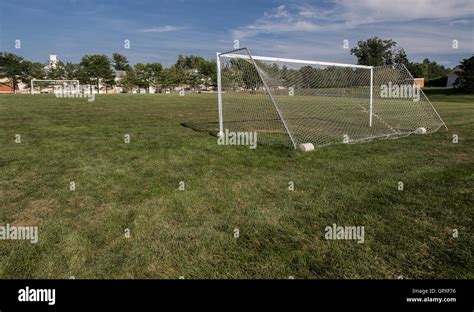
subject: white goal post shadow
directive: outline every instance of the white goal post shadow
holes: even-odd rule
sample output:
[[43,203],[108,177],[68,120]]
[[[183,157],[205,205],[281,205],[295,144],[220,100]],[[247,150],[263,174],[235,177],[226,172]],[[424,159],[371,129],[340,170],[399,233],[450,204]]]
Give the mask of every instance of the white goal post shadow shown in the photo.
[[[374,114],[373,109],[373,104],[374,96],[373,92],[374,84],[374,66],[359,65],[351,64],[328,62],[306,60],[283,58],[278,57],[252,56],[247,48],[241,48],[234,50],[220,53],[216,52],[217,74],[218,102],[218,124],[219,130],[217,135],[222,136],[224,133],[223,118],[222,95],[221,56],[231,59],[245,59],[250,61],[257,70],[258,75],[261,80],[263,85],[266,90],[270,90],[255,61],[279,62],[312,65],[327,66],[358,69],[366,69],[370,71],[369,98],[368,102],[369,106],[368,117],[368,125],[371,129],[373,125],[373,118]],[[284,126],[285,130],[289,137],[294,148],[298,148],[296,142],[290,130],[285,119],[282,114],[271,92],[268,92],[271,102]],[[420,88],[420,91],[426,99],[441,122],[443,127],[448,128],[432,104]],[[413,76],[409,72],[403,64],[401,64],[405,70],[409,73],[410,78],[414,80]],[[245,52],[245,54],[238,54],[235,52]],[[376,115],[377,118],[381,120],[381,117]]]
[[30,83],[31,90],[31,94],[33,95],[35,94],[34,89],[34,82],[52,82],[63,83],[72,82],[79,86],[80,84],[79,80],[75,79],[64,80],[58,79],[60,80],[46,79],[32,79]]

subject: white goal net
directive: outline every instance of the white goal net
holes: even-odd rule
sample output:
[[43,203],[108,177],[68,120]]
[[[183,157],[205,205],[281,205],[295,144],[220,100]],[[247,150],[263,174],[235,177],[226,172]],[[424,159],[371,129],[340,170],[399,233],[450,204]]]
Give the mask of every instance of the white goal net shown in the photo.
[[80,85],[79,80],[58,80],[36,79],[32,79],[30,87],[31,91],[31,94],[36,94],[49,93],[65,95],[71,94],[75,94],[80,93]]
[[446,126],[433,106],[415,82],[408,70],[401,64],[378,67],[255,56],[251,56],[247,48],[217,54],[218,84],[219,135],[226,131],[239,131],[258,132],[258,143],[283,145],[295,148],[304,143],[311,143],[316,147],[339,143],[352,143],[376,138],[405,136],[424,128],[423,133],[430,133]]

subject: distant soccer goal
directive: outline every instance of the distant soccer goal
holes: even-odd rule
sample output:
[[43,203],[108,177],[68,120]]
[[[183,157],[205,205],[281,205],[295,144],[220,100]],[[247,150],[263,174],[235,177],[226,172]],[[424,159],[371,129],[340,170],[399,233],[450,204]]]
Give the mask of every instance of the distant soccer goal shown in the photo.
[[303,144],[303,150],[310,146],[320,147],[340,143],[353,143],[377,138],[405,136],[414,133],[432,133],[446,126],[433,106],[403,64],[378,67],[258,56],[252,56],[246,48],[217,54],[219,135],[223,134],[224,130],[258,132],[258,143],[283,145],[295,148]]
[[79,80],[57,80],[35,79],[31,79],[31,94],[47,93],[62,94],[74,94],[80,92],[79,89],[80,85]]

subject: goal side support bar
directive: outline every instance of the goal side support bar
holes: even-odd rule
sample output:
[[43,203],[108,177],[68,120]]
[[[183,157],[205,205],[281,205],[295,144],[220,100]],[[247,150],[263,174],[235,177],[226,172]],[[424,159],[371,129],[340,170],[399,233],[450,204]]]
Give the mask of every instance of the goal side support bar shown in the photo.
[[221,75],[221,67],[219,54],[217,51],[216,55],[217,71],[217,78],[218,98],[218,122],[219,130],[218,135],[219,137],[223,136],[224,133],[223,126],[222,103],[222,96]]
[[[260,71],[253,58],[247,48],[243,48],[234,51],[241,51],[245,50],[247,56],[240,55],[240,58],[242,58],[250,60],[255,68],[264,86],[267,91],[271,101],[292,143],[294,149],[297,149],[296,141],[295,141],[293,136],[289,129],[287,124],[280,111],[275,101],[271,92],[262,76]],[[220,55],[225,54],[226,58],[228,54],[224,53],[217,53],[217,68],[218,74],[217,72],[218,88],[218,100],[219,122],[219,131],[218,135],[221,136],[223,135],[223,128],[222,105],[222,94],[221,96],[222,91],[221,87],[220,60]]]
[[294,138],[291,132],[276,103],[270,90],[267,85],[266,81],[264,80],[262,76],[259,68],[256,64],[254,60],[251,56],[248,50],[245,51],[248,53],[251,60],[256,69],[258,74],[264,85],[265,89],[266,89],[274,107],[277,112],[278,115],[283,124],[286,131],[293,145],[294,149],[298,149]]
[[373,67],[371,67],[370,70],[370,90],[369,109],[369,127],[372,127],[373,109]]
[[[423,94],[425,98],[428,102],[434,111],[437,117],[438,117],[442,124],[442,126],[444,126],[447,131],[449,130],[443,119],[441,117],[438,112],[433,105],[421,88],[419,88],[420,93]],[[404,69],[408,72],[410,76],[413,80],[413,81],[415,80],[413,76],[409,70],[408,70],[404,64],[402,64]]]

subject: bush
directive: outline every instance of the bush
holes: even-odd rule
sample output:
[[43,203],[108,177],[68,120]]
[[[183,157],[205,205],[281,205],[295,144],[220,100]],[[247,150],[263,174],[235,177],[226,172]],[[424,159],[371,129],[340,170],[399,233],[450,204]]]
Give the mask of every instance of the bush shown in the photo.
[[429,79],[425,81],[425,86],[428,87],[446,87],[447,83],[447,76],[444,76],[436,78],[432,79]]
[[429,96],[434,95],[451,95],[459,93],[459,90],[454,88],[448,87],[430,87],[428,88],[423,88],[423,92],[427,95]]
[[473,56],[468,59],[464,59],[461,63],[460,67],[462,71],[461,71],[458,83],[460,89],[465,92],[470,93],[474,93],[474,56]]

